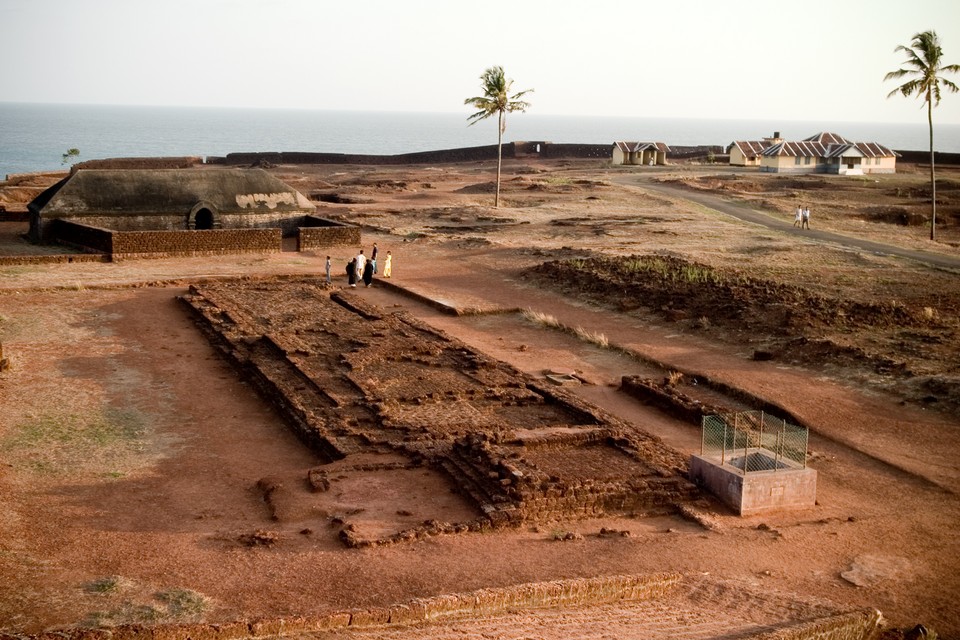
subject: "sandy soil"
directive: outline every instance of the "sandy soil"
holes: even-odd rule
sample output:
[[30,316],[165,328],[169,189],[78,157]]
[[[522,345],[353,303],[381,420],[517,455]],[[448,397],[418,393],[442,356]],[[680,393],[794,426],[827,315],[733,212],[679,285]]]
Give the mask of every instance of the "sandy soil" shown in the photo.
[[[655,171],[612,169],[585,162],[514,163],[507,168],[503,207],[492,209],[489,164],[418,167],[276,167],[276,174],[322,203],[321,214],[363,224],[366,253],[374,241],[394,255],[394,284],[438,302],[486,313],[453,317],[384,285],[355,292],[385,310],[401,310],[535,377],[550,369],[574,372],[584,383],[568,389],[687,455],[699,450],[699,429],[618,392],[621,375],[661,375],[665,368],[715,380],[776,403],[812,430],[809,464],[818,471],[818,504],[811,509],[741,518],[710,502],[708,527],[670,513],[559,521],[499,531],[435,536],[403,544],[347,549],[339,539],[336,519],[352,512],[371,535],[384,535],[423,520],[465,521],[478,514],[437,472],[397,468],[378,474],[356,474],[366,459],[341,460],[336,492],[309,494],[303,478],[324,461],[300,443],[275,412],[217,353],[176,299],[192,283],[222,279],[321,274],[324,255],[305,253],[120,262],[0,265],[0,342],[11,367],[0,375],[0,530],[0,632],[21,634],[76,625],[107,626],[128,622],[219,621],[310,614],[404,602],[412,598],[551,579],[665,571],[717,578],[748,593],[773,592],[830,602],[839,608],[877,607],[896,629],[923,622],[947,637],[960,637],[960,543],[954,531],[960,516],[960,424],[956,419],[960,314],[959,271],[819,242],[797,230],[776,232],[644,187],[653,179],[704,187],[788,222],[797,201],[810,202],[819,228],[959,258],[957,173],[943,172],[940,242],[930,243],[922,226],[899,225],[892,209],[922,210],[923,172],[864,180],[778,177],[687,166]],[[749,283],[748,294],[732,289],[745,313],[731,315],[706,285],[668,302],[658,297],[668,286],[633,290],[630,278],[606,276],[594,259],[662,255]],[[26,253],[21,224],[0,223],[0,254]],[[553,623],[522,614],[487,633],[501,638]],[[571,259],[588,268],[585,284],[573,285],[543,263]],[[279,520],[263,499],[265,482],[288,489]],[[724,616],[747,615],[757,598],[723,598]],[[609,614],[573,611],[570,638]],[[531,309],[581,332],[559,331],[512,310]],[[782,295],[792,312],[773,314],[761,292]],[[331,250],[335,264],[344,265],[357,248]],[[629,536],[600,535],[602,529],[631,532]],[[699,603],[690,616],[704,619]]]

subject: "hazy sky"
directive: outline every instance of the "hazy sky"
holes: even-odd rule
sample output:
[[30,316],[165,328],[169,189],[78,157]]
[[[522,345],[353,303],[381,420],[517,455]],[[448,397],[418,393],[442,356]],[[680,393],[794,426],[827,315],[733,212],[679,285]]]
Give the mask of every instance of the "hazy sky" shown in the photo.
[[[926,121],[921,100],[885,96],[896,84],[882,81],[885,73],[899,67],[905,56],[892,50],[921,30],[936,29],[942,41],[945,63],[960,63],[960,2],[956,0],[490,0],[468,3],[455,0],[0,0],[0,102],[33,102],[294,108],[348,110],[470,112],[463,99],[479,94],[479,76],[489,65],[502,64],[517,90],[533,88],[531,113],[573,115],[900,122]],[[960,123],[960,94],[945,94],[934,118],[940,123]]]

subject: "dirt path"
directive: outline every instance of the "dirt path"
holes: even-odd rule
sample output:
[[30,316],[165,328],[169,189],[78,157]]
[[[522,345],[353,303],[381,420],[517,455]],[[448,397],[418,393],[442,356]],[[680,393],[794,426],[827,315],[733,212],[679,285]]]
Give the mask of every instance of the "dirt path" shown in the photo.
[[798,230],[789,223],[761,212],[748,203],[719,197],[714,195],[659,182],[648,176],[623,178],[618,180],[621,184],[639,186],[646,190],[690,201],[731,216],[743,221],[762,226],[770,230],[802,235],[804,239],[831,243],[878,255],[894,256],[938,267],[950,269],[960,269],[960,257],[927,251],[907,249],[889,244],[874,242],[863,238],[816,229],[816,220],[812,229]]

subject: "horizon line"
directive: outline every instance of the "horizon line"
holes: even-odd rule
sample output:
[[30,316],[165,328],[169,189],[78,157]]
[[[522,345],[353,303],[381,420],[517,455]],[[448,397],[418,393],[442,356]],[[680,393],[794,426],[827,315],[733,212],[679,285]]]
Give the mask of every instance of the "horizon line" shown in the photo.
[[[96,103],[92,102],[59,102],[0,100],[0,105],[82,107],[164,109],[232,110],[241,111],[285,111],[308,112],[343,113],[442,115],[470,115],[464,111],[396,110],[316,107],[272,106],[196,105]],[[712,121],[769,123],[773,122],[792,123],[882,124],[901,125],[926,125],[926,121],[921,118],[916,121],[864,120],[836,120],[828,118],[801,119],[768,117],[764,118],[738,117],[669,116],[659,115],[587,114],[553,113],[532,113],[524,112],[513,116],[530,115],[537,117],[618,119]],[[960,126],[960,121],[943,121],[939,122],[935,121],[933,125]]]

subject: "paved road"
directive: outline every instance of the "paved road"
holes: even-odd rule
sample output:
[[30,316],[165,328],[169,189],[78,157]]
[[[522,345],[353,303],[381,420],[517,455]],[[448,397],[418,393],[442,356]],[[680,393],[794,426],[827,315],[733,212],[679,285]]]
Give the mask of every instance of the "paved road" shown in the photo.
[[756,210],[748,203],[727,200],[715,195],[697,192],[684,188],[652,181],[645,177],[631,177],[616,180],[625,185],[634,186],[694,202],[711,209],[772,230],[795,234],[801,234],[806,238],[829,242],[857,249],[869,253],[899,257],[946,269],[960,269],[960,258],[924,251],[903,248],[871,241],[864,239],[817,229],[799,230],[793,227],[791,222],[782,221]]

